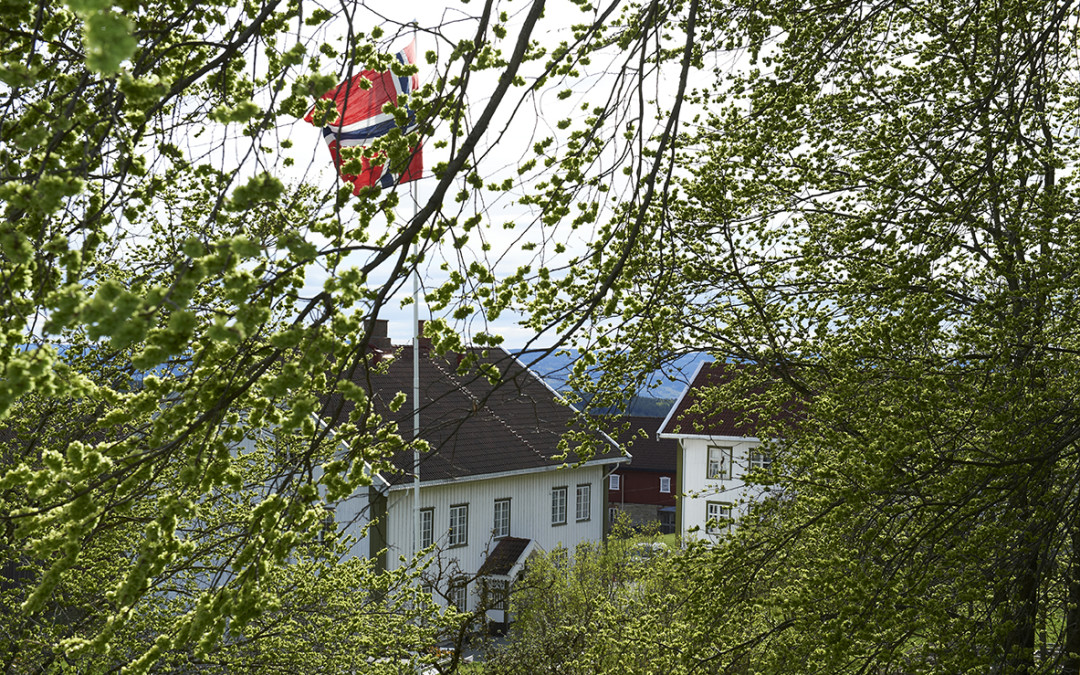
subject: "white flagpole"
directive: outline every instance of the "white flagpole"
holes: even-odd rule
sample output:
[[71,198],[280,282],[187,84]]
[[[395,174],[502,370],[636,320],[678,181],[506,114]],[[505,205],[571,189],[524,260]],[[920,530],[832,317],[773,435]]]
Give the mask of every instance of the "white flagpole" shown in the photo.
[[[419,247],[418,239],[414,246],[414,256],[417,261],[414,265],[413,290],[413,390],[413,437],[414,443],[413,462],[414,475],[413,482],[414,511],[413,526],[413,551],[415,555],[420,549],[420,456],[416,443],[420,436],[419,398],[420,394],[419,377],[419,337],[419,271],[418,260]],[[417,211],[417,202],[415,184],[411,189],[414,207],[414,219]]]
[[[416,444],[420,437],[419,398],[419,341],[419,233],[414,244],[413,309],[413,431],[414,449],[413,458],[414,462],[413,497],[414,506],[413,523],[413,551],[415,556],[420,549],[420,454]],[[409,188],[413,203],[413,221],[416,217],[418,212],[417,180],[413,179]],[[416,23],[414,23],[413,50],[415,55],[416,33]]]

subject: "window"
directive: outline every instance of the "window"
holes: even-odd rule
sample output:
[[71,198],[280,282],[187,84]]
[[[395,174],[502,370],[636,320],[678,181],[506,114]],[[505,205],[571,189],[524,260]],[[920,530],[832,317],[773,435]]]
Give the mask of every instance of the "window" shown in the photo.
[[661,476],[659,479],[659,489],[660,493],[671,493],[671,478],[667,476]]
[[672,506],[667,508],[661,508],[658,514],[660,525],[660,534],[672,534],[676,532],[676,515],[675,510]]
[[484,608],[491,610],[501,610],[505,611],[508,607],[507,601],[509,590],[509,585],[507,581],[486,579],[481,582],[481,587],[483,595],[482,604]]
[[614,490],[620,490],[620,480],[621,478],[619,474],[611,474],[609,477],[609,489]]
[[430,508],[426,508],[420,510],[420,548],[426,548],[430,546],[434,543],[434,509]]
[[707,513],[706,532],[709,534],[719,534],[730,531],[732,520],[732,507],[731,503],[721,502],[707,502]]
[[610,523],[614,523],[617,517],[618,512],[618,508],[614,507],[609,507],[608,515]]
[[450,603],[459,611],[463,612],[467,611],[468,593],[468,585],[466,581],[462,580],[456,580],[451,582],[448,594]]
[[708,446],[708,461],[706,477],[709,479],[731,479],[730,469],[731,465],[732,448],[728,447],[714,446]]
[[577,485],[576,492],[576,521],[585,521],[591,518],[591,484]]
[[555,487],[552,492],[552,517],[551,521],[553,525],[559,525],[567,523],[567,487]]
[[452,547],[457,546],[463,546],[467,544],[468,510],[468,504],[456,505],[450,507],[450,525],[448,537],[448,545]]
[[510,535],[511,502],[510,499],[497,499],[494,503],[494,511],[493,534],[495,538],[505,537]]
[[764,451],[754,450],[750,450],[749,455],[749,469],[754,470],[766,470],[771,466],[772,458],[770,453]]
[[337,533],[337,525],[335,513],[335,509],[331,507],[323,507],[323,514],[319,536],[319,542],[325,546],[329,546],[335,540]]

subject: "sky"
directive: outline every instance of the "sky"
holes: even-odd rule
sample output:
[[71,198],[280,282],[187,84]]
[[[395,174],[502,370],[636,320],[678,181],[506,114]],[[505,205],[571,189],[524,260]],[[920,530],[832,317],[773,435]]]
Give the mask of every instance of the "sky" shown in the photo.
[[[523,97],[518,107],[498,112],[482,145],[485,181],[518,176],[517,167],[530,156],[533,144],[542,137],[566,135],[556,128],[556,121],[568,116],[582,117],[581,104],[609,96],[610,72],[624,56],[613,46],[609,61],[582,68],[580,77],[562,81],[554,80],[534,97]],[[520,224],[534,221],[540,214],[513,201],[514,194],[499,194],[475,190],[469,208],[483,209],[486,218],[483,239],[491,248],[486,253],[480,249],[481,238],[474,235],[459,251],[447,245],[422,268],[422,287],[434,287],[447,277],[438,267],[446,259],[452,268],[474,261],[497,261],[496,272],[508,273],[523,265],[554,262],[550,245],[530,252],[522,249],[522,238],[536,242],[543,238],[568,245],[563,262],[573,256],[594,233],[587,229],[572,232],[566,227],[541,232],[533,228],[523,235]],[[421,84],[435,78],[435,67],[423,63],[426,51],[439,53],[438,65],[444,65],[452,40],[471,38],[476,24],[470,17],[483,9],[479,0],[468,3],[423,1],[418,3],[384,3],[343,5],[351,12],[354,31],[370,31],[370,27],[381,23],[387,30],[380,47],[393,54],[415,38]],[[288,182],[306,181],[329,190],[340,184],[319,130],[300,119],[277,130],[279,142],[292,141],[292,148],[278,148],[275,172]],[[536,38],[554,43],[567,37],[568,25],[591,18],[567,0],[550,0]],[[389,321],[390,337],[397,343],[405,343],[412,337],[413,308],[401,306],[413,293],[410,282],[399,290],[379,315]],[[502,334],[510,348],[523,346],[536,336],[518,324],[518,316],[506,312],[488,325],[474,320],[466,331]],[[448,158],[448,151],[436,148],[434,142],[446,137],[445,127],[424,145],[426,177],[413,183],[419,203],[424,204],[437,185],[428,168]],[[496,71],[475,72],[469,91],[470,116],[476,116],[496,84]],[[503,46],[509,53],[527,5],[504,2],[495,6],[497,11],[507,11],[507,39]],[[341,40],[347,27],[341,18],[297,38],[310,41],[326,34]],[[304,290],[312,297],[322,289],[326,272],[312,270]],[[402,198],[398,219],[408,219],[414,208],[410,200]],[[415,22],[419,29],[414,35],[395,27]],[[237,145],[235,161],[242,165],[243,141]],[[437,39],[429,28],[441,25],[444,38]],[[432,318],[425,305],[421,302],[420,319]],[[280,160],[291,156],[293,167],[284,167]],[[507,220],[520,225],[512,230],[502,227]],[[341,56],[329,67],[345,68]],[[542,62],[533,62],[527,67],[536,73]],[[563,100],[557,92],[568,88],[571,94]],[[263,170],[248,163],[247,171]],[[511,89],[511,93],[521,96],[523,89]],[[609,194],[618,195],[618,187]]]

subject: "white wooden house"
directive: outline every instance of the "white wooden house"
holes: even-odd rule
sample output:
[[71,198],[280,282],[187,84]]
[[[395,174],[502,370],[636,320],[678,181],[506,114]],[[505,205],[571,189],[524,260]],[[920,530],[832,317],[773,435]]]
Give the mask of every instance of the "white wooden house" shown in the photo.
[[[334,516],[343,527],[355,528],[372,521],[368,535],[354,547],[353,554],[376,556],[386,569],[395,569],[411,556],[415,548],[435,547],[424,577],[437,600],[472,611],[483,603],[494,623],[505,623],[505,591],[533,552],[563,546],[571,550],[581,542],[601,540],[605,534],[607,506],[606,478],[618,463],[628,461],[609,438],[599,436],[600,451],[579,465],[573,447],[564,460],[558,443],[575,415],[544,382],[503,349],[469,352],[498,367],[503,377],[496,387],[475,368],[459,373],[463,354],[436,355],[426,340],[420,340],[420,435],[433,449],[420,458],[419,503],[414,497],[413,453],[407,451],[392,459],[396,470],[379,473],[371,489],[337,505]],[[408,439],[412,434],[413,347],[393,347],[384,339],[385,323],[380,323],[375,343],[388,363],[385,372],[357,371],[352,380],[367,390],[374,407]],[[394,411],[388,403],[401,391],[407,401]],[[414,511],[419,508],[419,542],[413,543]]]
[[761,439],[755,436],[752,428],[731,411],[702,406],[703,391],[726,382],[730,378],[731,366],[710,362],[699,365],[688,387],[677,400],[660,426],[657,434],[658,438],[675,440],[678,444],[676,476],[677,507],[676,526],[681,537],[706,539],[715,542],[736,525],[751,501],[761,497],[759,488],[746,486],[745,478],[748,471],[768,468],[772,458],[761,448]]

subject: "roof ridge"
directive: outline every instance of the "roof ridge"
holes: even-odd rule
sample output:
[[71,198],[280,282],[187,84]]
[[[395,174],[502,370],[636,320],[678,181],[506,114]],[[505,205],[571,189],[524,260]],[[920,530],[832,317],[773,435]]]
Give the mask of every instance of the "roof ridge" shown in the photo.
[[450,372],[446,369],[433,358],[431,363],[441,372],[464,394],[477,406],[488,412],[491,416],[508,430],[513,436],[517,438],[539,458],[545,461],[550,461],[550,458],[546,456],[535,448],[535,446],[528,440],[515,428],[499,415],[495,411],[472,392],[461,382],[457,379],[456,375]]

